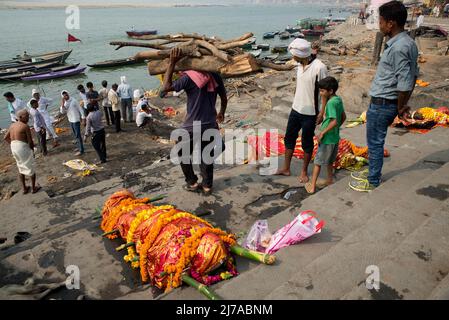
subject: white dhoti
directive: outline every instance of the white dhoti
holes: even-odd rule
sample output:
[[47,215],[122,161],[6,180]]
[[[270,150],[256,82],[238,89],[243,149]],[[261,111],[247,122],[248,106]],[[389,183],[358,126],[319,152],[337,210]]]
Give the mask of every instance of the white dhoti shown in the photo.
[[28,144],[22,141],[15,140],[11,142],[11,148],[12,154],[17,164],[18,169],[20,174],[28,176],[31,176],[35,174],[35,162],[33,150],[29,146]]

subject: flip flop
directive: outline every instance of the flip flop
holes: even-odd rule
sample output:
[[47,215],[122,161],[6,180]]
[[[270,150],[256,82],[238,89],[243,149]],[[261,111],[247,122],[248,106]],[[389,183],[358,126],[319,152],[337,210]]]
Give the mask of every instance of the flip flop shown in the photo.
[[207,188],[210,189],[206,191],[203,186],[202,188],[203,193],[205,196],[209,196],[211,195],[213,190],[212,188]]
[[314,194],[314,192],[312,192],[311,187],[312,189],[312,185],[311,182],[307,182],[304,186],[304,187],[306,190],[308,194]]
[[193,193],[199,192],[201,186],[199,184],[195,187],[187,184],[183,186],[183,189],[189,192],[195,192]]

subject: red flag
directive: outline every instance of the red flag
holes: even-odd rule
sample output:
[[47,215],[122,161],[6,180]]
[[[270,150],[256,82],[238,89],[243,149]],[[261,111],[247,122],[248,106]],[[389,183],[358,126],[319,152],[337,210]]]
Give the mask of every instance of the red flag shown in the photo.
[[68,34],[68,42],[82,42],[81,40],[77,38],[70,34]]

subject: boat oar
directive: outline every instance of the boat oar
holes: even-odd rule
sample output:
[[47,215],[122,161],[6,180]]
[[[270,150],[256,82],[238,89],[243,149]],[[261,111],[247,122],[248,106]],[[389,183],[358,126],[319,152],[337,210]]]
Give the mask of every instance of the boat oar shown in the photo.
[[274,264],[277,258],[273,255],[260,253],[255,251],[249,250],[238,245],[235,245],[230,248],[232,253],[236,254],[237,255],[248,259],[270,265]]

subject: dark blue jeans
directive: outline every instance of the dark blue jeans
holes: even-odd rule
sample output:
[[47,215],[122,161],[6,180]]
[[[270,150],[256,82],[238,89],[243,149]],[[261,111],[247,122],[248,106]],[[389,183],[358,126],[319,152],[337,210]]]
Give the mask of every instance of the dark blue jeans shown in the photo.
[[376,105],[371,103],[367,113],[367,142],[369,150],[369,173],[368,180],[370,184],[376,187],[379,186],[383,164],[384,156],[384,146],[388,128],[392,124],[398,113],[396,104],[392,104]]
[[77,123],[70,123],[72,131],[73,134],[77,142],[77,147],[80,153],[84,153],[84,147],[81,132],[80,122],[75,122]]

